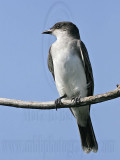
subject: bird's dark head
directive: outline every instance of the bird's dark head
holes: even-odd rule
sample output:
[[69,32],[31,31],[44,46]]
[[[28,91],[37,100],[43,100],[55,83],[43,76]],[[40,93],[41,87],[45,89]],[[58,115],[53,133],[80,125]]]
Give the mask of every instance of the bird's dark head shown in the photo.
[[75,24],[71,23],[73,22],[68,22],[64,21],[63,22],[59,22],[54,25],[53,27],[48,30],[43,32],[43,34],[51,34],[57,37],[57,38],[66,36],[70,36],[78,39],[80,38],[79,33],[79,31]]

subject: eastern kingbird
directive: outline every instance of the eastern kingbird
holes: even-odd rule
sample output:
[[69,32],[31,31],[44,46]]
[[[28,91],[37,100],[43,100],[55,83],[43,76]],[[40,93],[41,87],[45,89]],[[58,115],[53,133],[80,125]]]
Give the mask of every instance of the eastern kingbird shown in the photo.
[[[92,96],[93,94],[94,86],[94,82],[91,64],[90,61],[87,50],[84,43],[81,41],[79,31],[77,27],[71,22],[57,22],[53,27],[48,30],[43,32],[43,34],[50,34],[54,35],[57,39],[51,46],[49,50],[48,61],[48,67],[54,78],[56,86],[60,96],[60,98],[55,101],[56,105],[61,104],[61,100],[62,98],[69,99],[74,99],[77,105],[80,100],[80,97]],[[98,145],[95,136],[91,121],[90,114],[90,105],[85,106],[73,108],[70,109],[77,121],[78,127],[80,132],[82,148],[87,153],[91,152],[89,151],[97,152],[98,148]]]

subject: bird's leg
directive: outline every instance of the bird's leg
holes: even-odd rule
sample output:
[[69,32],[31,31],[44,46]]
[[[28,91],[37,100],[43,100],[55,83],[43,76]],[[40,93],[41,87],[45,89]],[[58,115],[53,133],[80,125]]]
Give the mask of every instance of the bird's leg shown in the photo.
[[76,105],[79,105],[81,101],[80,98],[81,100],[81,96],[77,96],[79,97],[73,97],[72,100]]
[[57,111],[57,106],[61,106],[62,104],[61,99],[68,97],[67,96],[66,94],[62,96],[55,100],[56,109]]

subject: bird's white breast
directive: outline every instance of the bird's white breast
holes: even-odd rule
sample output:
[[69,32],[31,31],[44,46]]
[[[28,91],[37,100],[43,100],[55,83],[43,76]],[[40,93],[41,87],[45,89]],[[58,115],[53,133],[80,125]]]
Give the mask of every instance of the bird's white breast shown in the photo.
[[62,95],[67,94],[68,98],[79,96],[83,97],[87,95],[87,85],[85,73],[82,62],[77,53],[76,54],[77,50],[75,48],[75,41],[73,45],[72,42],[68,43],[61,42],[57,40],[52,46],[51,51],[52,51],[52,55],[54,67],[54,72],[56,85],[60,96],[64,96]]

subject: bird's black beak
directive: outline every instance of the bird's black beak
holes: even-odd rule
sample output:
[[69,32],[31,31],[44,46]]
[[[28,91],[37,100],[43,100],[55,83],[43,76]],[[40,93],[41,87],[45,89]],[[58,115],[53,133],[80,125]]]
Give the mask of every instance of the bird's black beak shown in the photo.
[[47,30],[41,33],[44,34],[52,34],[52,29],[48,29],[50,30]]

